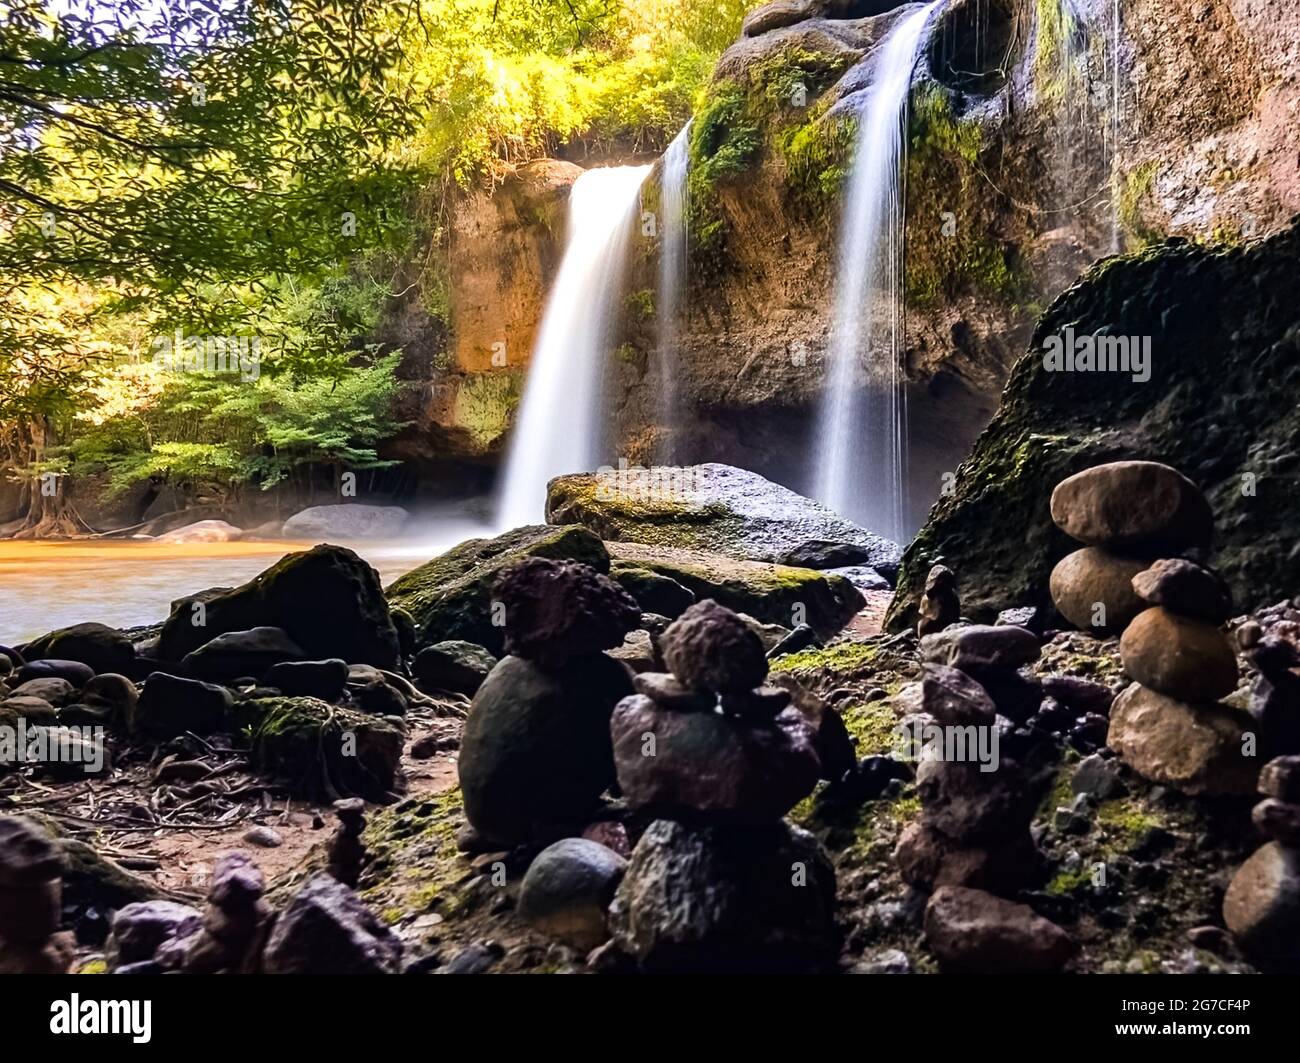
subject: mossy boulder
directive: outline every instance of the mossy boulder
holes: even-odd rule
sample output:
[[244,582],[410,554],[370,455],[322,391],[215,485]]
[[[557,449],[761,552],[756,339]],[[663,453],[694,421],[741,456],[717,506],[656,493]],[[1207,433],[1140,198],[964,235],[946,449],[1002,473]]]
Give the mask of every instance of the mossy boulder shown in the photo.
[[[940,499],[905,555],[896,597],[885,622],[890,631],[912,626],[926,573],[939,558],[956,572],[964,615],[990,623],[1001,609],[1017,606],[1051,607],[1047,578],[1056,562],[1077,546],[1053,523],[1048,509],[1052,490],[1066,477],[1103,462],[1139,459],[1171,464],[1205,492],[1216,517],[1215,567],[1227,581],[1239,606],[1248,607],[1295,595],[1300,547],[1294,532],[1300,517],[1300,278],[1300,223],[1273,238],[1241,248],[1205,247],[1178,240],[1098,264],[1058,299],[1037,325],[1029,350],[1016,362],[997,414],[957,472],[954,493]],[[1051,371],[1043,365],[1047,340],[1068,328],[1081,336],[1150,337],[1149,380],[1135,380],[1133,372]]]
[[740,560],[704,551],[614,542],[607,545],[616,564],[634,565],[667,577],[691,591],[699,599],[711,598],[730,609],[766,622],[790,626],[805,622],[825,638],[841,630],[865,604],[862,594],[844,577],[810,569]]
[[494,656],[502,655],[504,627],[492,621],[496,579],[504,567],[528,557],[579,561],[604,574],[609,572],[609,555],[598,537],[585,527],[523,526],[491,539],[470,539],[399,578],[385,590],[391,607],[405,611],[414,619],[418,645],[423,646],[450,640],[470,642],[487,648]]
[[25,660],[55,659],[76,661],[87,665],[97,673],[106,672],[120,673],[130,669],[135,657],[135,650],[130,638],[122,632],[99,623],[81,623],[47,633],[24,646]]
[[311,798],[354,795],[377,801],[394,791],[404,742],[404,728],[390,720],[339,707],[312,697],[258,698],[237,702],[233,714],[250,746],[250,761],[258,768],[283,779],[295,792]]
[[867,564],[896,562],[901,548],[844,519],[823,506],[753,472],[716,462],[683,467],[627,468],[556,477],[548,484],[547,521],[554,524],[582,524],[606,540],[709,551],[741,560],[771,562],[811,539],[861,546]]
[[324,543],[304,552],[290,554],[244,585],[218,595],[186,597],[176,602],[161,631],[157,655],[175,662],[220,634],[265,626],[282,628],[311,658],[336,658],[393,669],[399,662],[399,641],[377,573],[353,551]]

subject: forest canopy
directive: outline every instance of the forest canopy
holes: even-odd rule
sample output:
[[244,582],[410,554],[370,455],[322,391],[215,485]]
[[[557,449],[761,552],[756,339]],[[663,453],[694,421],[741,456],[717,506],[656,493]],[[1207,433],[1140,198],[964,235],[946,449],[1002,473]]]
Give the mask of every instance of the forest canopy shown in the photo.
[[[717,54],[736,37],[744,0],[116,0],[0,0],[0,440],[27,496],[22,504],[31,528],[66,523],[35,491],[38,476],[98,477],[111,494],[144,480],[225,497],[247,485],[266,489],[318,466],[383,467],[382,443],[402,426],[393,413],[400,353],[377,342],[375,333],[394,297],[424,271],[440,274],[448,206],[458,192],[494,182],[514,163],[551,153],[627,155],[661,149],[685,121]],[[206,371],[180,372],[157,356],[174,338]],[[243,344],[245,371],[210,357]]]

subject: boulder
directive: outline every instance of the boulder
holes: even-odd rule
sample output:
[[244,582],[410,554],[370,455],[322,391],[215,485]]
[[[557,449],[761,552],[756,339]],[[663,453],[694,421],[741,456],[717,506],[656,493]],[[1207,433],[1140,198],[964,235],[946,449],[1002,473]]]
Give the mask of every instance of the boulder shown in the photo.
[[280,627],[312,660],[339,657],[351,663],[365,663],[393,669],[399,662],[398,638],[376,572],[350,549],[322,544],[304,552],[289,554],[243,586],[207,598],[184,598],[176,602],[161,631],[157,654],[163,660],[177,661],[219,635],[263,626]]
[[619,787],[629,804],[669,814],[703,812],[721,821],[759,825],[780,818],[813,790],[821,774],[813,728],[796,708],[784,709],[771,724],[755,725],[714,712],[683,712],[664,708],[641,694],[619,701],[610,724]]
[[318,872],[307,880],[276,919],[263,952],[262,969],[268,974],[395,974],[401,970],[402,941],[362,903],[353,891],[324,872]]
[[233,695],[222,686],[156,672],[146,679],[135,706],[128,710],[128,724],[131,731],[157,738],[171,737],[188,731],[201,735],[229,729],[232,722]]
[[308,540],[332,540],[337,541],[394,538],[400,534],[410,518],[408,511],[401,507],[346,503],[312,507],[299,511],[284,522],[280,534],[286,538]]
[[984,772],[980,763],[922,759],[917,767],[916,783],[922,804],[924,821],[928,827],[954,840],[967,844],[978,842],[996,842],[1015,824],[1028,824],[1039,798],[1036,790],[1028,785],[1019,767],[1002,755],[994,771]]
[[830,782],[838,782],[857,767],[855,745],[839,712],[824,700],[806,688],[794,676],[782,674],[772,677],[771,683],[789,693],[793,705],[804,717],[814,732],[813,744],[819,760],[822,778]]
[[922,709],[945,726],[992,725],[997,714],[996,706],[980,683],[964,672],[941,664],[925,664],[923,668],[922,689]]
[[690,826],[669,820],[657,820],[641,835],[610,909],[610,926],[616,944],[649,971],[754,973],[824,971],[832,964],[838,945],[834,920],[835,878],[828,856],[811,834],[780,821],[755,829]]
[[513,563],[500,572],[494,589],[498,600],[504,604],[504,647],[506,654],[534,661],[545,667],[560,667],[569,660],[620,646],[626,634],[638,627],[642,610],[634,598],[606,576],[583,563],[532,556]]
[[262,677],[262,684],[277,689],[287,696],[308,696],[331,701],[343,694],[349,675],[348,663],[338,658],[319,661],[307,661],[289,660],[272,665]]
[[768,664],[761,639],[734,613],[709,598],[690,606],[659,638],[660,651],[669,670],[687,687],[716,694],[743,693],[760,685],[767,676]]
[[1148,565],[1148,561],[1117,556],[1099,548],[1086,548],[1074,552],[1062,559],[1050,573],[1050,589],[1052,600],[1060,614],[1074,627],[1100,635],[1120,633],[1140,612],[1149,607],[1133,590],[1132,579]]
[[151,900],[128,904],[117,911],[113,918],[112,931],[105,950],[108,967],[113,968],[126,964],[152,960],[157,949],[167,941],[186,937],[199,931],[202,925],[202,913],[191,906],[167,900]]
[[[1000,608],[1049,605],[1048,575],[1058,559],[1075,547],[1048,517],[1050,496],[1062,479],[1115,459],[1152,458],[1180,470],[1204,489],[1216,516],[1215,567],[1229,585],[1239,609],[1295,596],[1300,495],[1294,488],[1293,454],[1300,422],[1295,390],[1300,381],[1300,349],[1295,342],[1294,317],[1273,308],[1300,303],[1300,279],[1293,265],[1300,254],[1300,225],[1292,224],[1276,235],[1230,247],[1190,240],[1148,247],[1143,254],[1100,261],[1055,301],[1036,326],[1027,349],[1014,363],[994,417],[964,461],[953,492],[938,499],[908,550],[885,626],[891,632],[913,627],[926,572],[939,557],[961,574],[963,611],[969,618],[989,622]],[[1055,372],[1044,365],[1046,342],[1070,327],[1076,336],[1094,333],[1155,338],[1150,381],[1135,384],[1129,373]],[[1261,373],[1271,386],[1260,388]]]
[[710,551],[738,560],[773,562],[809,540],[816,539],[860,546],[866,552],[851,564],[897,563],[902,548],[855,525],[825,507],[755,473],[723,464],[711,463],[693,466],[645,469],[636,468],[556,477],[548,485],[546,520],[552,524],[582,524],[609,541]]
[[423,689],[461,693],[472,697],[498,661],[485,647],[460,640],[448,640],[425,647],[417,654],[412,664],[412,674]]
[[1010,673],[1037,660],[1040,655],[1040,642],[1038,637],[1026,629],[1008,625],[999,626],[967,625],[947,628],[942,632],[926,635],[920,640],[920,652],[924,661],[957,669],[979,679],[989,676]]
[[1051,494],[1050,508],[1053,521],[1072,538],[1087,545],[1152,556],[1151,551],[1176,553],[1188,548],[1209,546],[1213,536],[1213,515],[1204,494],[1191,481],[1169,465],[1148,461],[1117,461],[1094,466],[1064,479]]
[[1231,595],[1226,585],[1217,574],[1188,560],[1178,558],[1155,561],[1151,566],[1133,577],[1132,583],[1135,593],[1146,602],[1164,607],[1175,613],[1218,626],[1227,620],[1232,610]]
[[1030,974],[1057,972],[1076,955],[1078,947],[1065,931],[1024,905],[1005,900],[978,889],[943,886],[936,890],[927,904],[924,920],[926,943],[945,971],[979,974],[1023,973]]
[[251,764],[284,780],[294,793],[310,798],[341,795],[363,797],[374,802],[388,798],[397,787],[405,738],[404,728],[384,718],[337,706],[311,697],[252,698],[235,702],[232,715],[249,741]]
[[53,724],[60,711],[44,698],[29,696],[13,696],[0,701],[0,708],[7,718],[4,722],[8,725],[13,726],[19,718],[28,720],[31,724]]
[[64,678],[49,677],[29,679],[14,688],[9,696],[13,699],[33,698],[42,700],[56,707],[60,707],[72,701],[76,693],[76,688]]
[[99,623],[82,623],[48,633],[26,644],[25,655],[28,662],[49,658],[76,661],[88,666],[94,673],[107,672],[120,673],[130,668],[135,652],[131,639],[121,631]]
[[1111,709],[1107,745],[1118,752],[1134,771],[1152,781],[1194,795],[1245,794],[1253,793],[1260,766],[1256,758],[1245,755],[1244,736],[1256,726],[1249,715],[1217,703],[1184,703],[1133,683],[1118,696]]
[[942,886],[957,886],[988,890],[1003,894],[1014,894],[1041,875],[1041,858],[1027,829],[1012,830],[1003,837],[973,844],[954,840],[922,822],[914,822],[902,831],[892,857],[904,881],[918,889],[930,891]]
[[40,659],[28,663],[19,668],[13,680],[16,684],[21,685],[37,679],[57,679],[66,681],[79,691],[94,675],[94,669],[80,661],[55,659]]
[[1236,657],[1226,636],[1217,628],[1179,615],[1157,605],[1139,614],[1126,629],[1120,641],[1121,658],[1126,674],[1143,685],[1171,698],[1190,701],[1209,701],[1228,695],[1236,689],[1238,674]]
[[223,542],[236,541],[244,537],[244,533],[241,529],[221,520],[209,519],[188,524],[157,536],[155,542],[177,544]]
[[608,940],[607,910],[626,869],[627,860],[603,844],[583,838],[566,838],[547,847],[530,864],[520,888],[518,912],[523,920],[540,931],[586,953]]
[[242,631],[231,631],[216,636],[185,656],[181,663],[188,675],[201,680],[225,683],[241,677],[261,677],[274,666],[283,662],[304,660],[307,655],[282,628],[269,626],[261,626]]
[[1292,969],[1300,959],[1300,850],[1271,841],[1256,851],[1235,873],[1224,896],[1223,913],[1225,923],[1246,955],[1264,966],[1279,965]]
[[610,717],[616,703],[632,691],[631,675],[623,665],[599,654],[574,660],[552,672],[520,658],[504,657],[494,668],[475,695],[462,736],[458,768],[467,818],[479,832],[503,844],[529,841],[553,827],[583,819],[615,777],[610,735]]
[[670,578],[689,589],[699,600],[710,598],[738,613],[745,613],[760,621],[789,627],[806,621],[820,637],[827,638],[841,630],[865,604],[863,596],[850,582],[838,576],[809,569],[736,560],[711,552],[614,542],[607,544],[614,562],[632,563]]
[[1092,713],[1108,717],[1115,696],[1110,687],[1096,681],[1076,676],[1045,676],[1042,680],[1043,693],[1078,714]]
[[392,607],[404,610],[414,619],[419,646],[451,640],[465,641],[486,647],[494,656],[503,654],[503,629],[493,621],[497,577],[508,566],[529,556],[579,561],[602,573],[609,572],[609,556],[600,540],[587,529],[579,527],[524,526],[492,539],[470,539],[399,578],[385,590]]
[[632,562],[614,561],[610,568],[610,577],[635,599],[643,611],[665,616],[671,619],[675,618],[696,600],[695,594],[675,580]]

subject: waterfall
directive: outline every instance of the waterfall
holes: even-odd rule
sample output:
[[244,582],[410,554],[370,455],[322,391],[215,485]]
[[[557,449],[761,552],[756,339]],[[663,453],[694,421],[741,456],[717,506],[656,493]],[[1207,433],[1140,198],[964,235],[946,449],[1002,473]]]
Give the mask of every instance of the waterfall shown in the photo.
[[[906,406],[901,361],[903,352],[902,273],[906,103],[924,32],[940,0],[904,16],[895,24],[876,55],[868,98],[859,118],[860,128],[841,227],[834,313],[828,358],[828,380],[819,411],[813,494],[818,501],[876,533],[901,541],[906,539]],[[862,387],[859,368],[865,362],[866,383]]]
[[659,228],[660,242],[657,319],[658,327],[658,354],[656,406],[658,426],[662,434],[655,458],[662,464],[673,464],[678,458],[678,433],[681,423],[677,382],[679,359],[677,349],[679,315],[684,312],[684,297],[687,290],[687,185],[690,123],[688,122],[670,144],[661,159]]
[[497,502],[497,525],[510,527],[542,521],[547,483],[553,476],[594,470],[598,467],[603,433],[603,368],[612,344],[612,331],[619,312],[628,247],[636,218],[640,187],[651,166],[595,168],[577,178],[570,192],[567,242],[559,271],[549,296],[530,362],[523,398],[511,439]]

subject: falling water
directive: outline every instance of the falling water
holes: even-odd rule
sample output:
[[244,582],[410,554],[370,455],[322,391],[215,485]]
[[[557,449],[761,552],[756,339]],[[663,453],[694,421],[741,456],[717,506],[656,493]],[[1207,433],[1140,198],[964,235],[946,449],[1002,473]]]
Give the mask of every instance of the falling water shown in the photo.
[[[902,385],[902,307],[903,179],[906,103],[925,28],[939,0],[902,18],[891,30],[875,60],[871,90],[860,119],[860,131],[840,237],[840,257],[829,356],[829,377],[819,416],[813,495],[821,502],[875,532],[899,540],[905,538],[906,400]],[[858,382],[865,355],[866,388]]]
[[680,414],[677,384],[678,358],[677,348],[679,315],[684,311],[683,301],[687,288],[687,221],[686,204],[690,126],[689,122],[673,140],[662,157],[660,165],[660,248],[658,290],[658,332],[657,421],[662,435],[656,456],[660,464],[673,464],[677,459],[677,434],[680,427]]
[[651,166],[595,168],[584,173],[573,184],[570,195],[567,243],[557,278],[549,296],[530,363],[522,404],[512,435],[497,505],[497,524],[503,528],[538,522],[543,518],[546,484],[557,475],[596,469],[602,441],[602,371],[612,344],[612,327],[617,315],[629,242],[635,223],[639,189]]
[[1118,206],[1119,202],[1120,75],[1121,16],[1119,0],[1112,1],[1111,64],[1112,98],[1111,103],[1111,167],[1113,187],[1112,198],[1112,235],[1113,249],[1117,254],[1123,250]]

